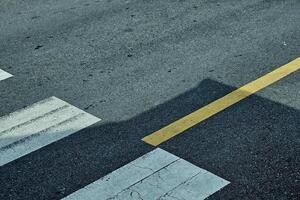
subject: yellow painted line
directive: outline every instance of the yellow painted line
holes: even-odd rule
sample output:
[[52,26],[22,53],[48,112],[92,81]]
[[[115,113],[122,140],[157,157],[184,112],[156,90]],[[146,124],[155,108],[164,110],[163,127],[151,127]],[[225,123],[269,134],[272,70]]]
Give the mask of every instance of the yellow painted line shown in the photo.
[[296,71],[300,68],[300,57],[283,66],[239,88],[219,99],[201,108],[178,120],[155,132],[143,138],[142,140],[147,143],[151,145],[156,146],[164,142],[188,129],[201,122],[218,113],[236,103],[242,100],[264,88],[272,84],[290,74]]

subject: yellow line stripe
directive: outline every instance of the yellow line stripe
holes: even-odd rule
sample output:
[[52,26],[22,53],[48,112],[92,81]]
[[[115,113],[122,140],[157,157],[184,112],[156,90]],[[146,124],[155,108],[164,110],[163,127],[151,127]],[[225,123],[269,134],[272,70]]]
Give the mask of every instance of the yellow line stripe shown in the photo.
[[293,61],[251,82],[215,101],[203,107],[180,119],[153,133],[141,139],[145,142],[154,146],[156,146],[164,142],[188,129],[201,122],[216,114],[251,95],[283,78],[288,75],[296,71],[300,68],[300,57]]

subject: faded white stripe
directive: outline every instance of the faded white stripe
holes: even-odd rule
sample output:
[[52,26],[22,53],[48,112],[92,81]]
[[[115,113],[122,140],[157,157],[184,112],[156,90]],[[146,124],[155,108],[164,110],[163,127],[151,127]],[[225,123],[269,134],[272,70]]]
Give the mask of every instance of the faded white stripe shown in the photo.
[[104,177],[100,179],[80,190],[65,198],[66,199],[74,199],[78,200],[83,199],[88,200],[97,199],[101,199],[105,200],[113,197],[130,186],[136,184],[141,180],[149,176],[155,172],[175,161],[179,159],[177,156],[171,155],[167,152],[161,149],[157,149],[153,151],[118,169]]
[[31,106],[20,110],[0,118],[0,166],[5,164],[29,153],[78,131],[99,121],[100,119],[81,110],[55,97],[52,97],[34,104]]
[[12,75],[7,72],[5,72],[5,71],[0,69],[0,81],[1,81],[8,78],[12,77]]
[[178,199],[199,200],[204,199],[208,197],[217,191],[221,189],[229,183],[228,181],[221,178],[205,170],[201,170],[198,174],[187,181],[179,185],[179,186],[168,192],[159,198],[159,200],[174,200],[174,196]]
[[32,120],[40,116],[42,116],[54,110],[69,104],[55,97],[51,97],[34,104],[29,107],[22,109],[19,110],[7,115],[0,118],[0,133],[11,128],[24,123]]
[[200,168],[161,149],[158,148],[145,155],[100,179],[84,188],[77,191],[65,198],[65,200],[78,200],[82,199],[89,200],[96,200],[100,199],[107,200],[117,200],[122,199],[130,200],[134,199],[138,200],[141,199],[145,200],[164,199],[191,199],[204,199],[228,184],[229,182],[205,170]]

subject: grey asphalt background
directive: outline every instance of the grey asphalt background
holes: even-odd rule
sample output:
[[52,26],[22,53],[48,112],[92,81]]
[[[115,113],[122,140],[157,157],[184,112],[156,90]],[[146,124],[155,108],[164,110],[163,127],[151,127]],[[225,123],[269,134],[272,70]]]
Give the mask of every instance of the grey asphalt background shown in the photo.
[[[0,116],[4,115],[51,96],[56,96],[102,119],[99,123],[10,163],[0,168],[0,199],[59,199],[77,190],[150,151],[154,148],[142,142],[141,138],[242,85],[300,56],[300,1],[296,0],[205,0],[142,0],[130,1],[112,0],[106,1],[76,0],[1,0],[0,5],[0,68],[15,76],[0,83]],[[230,185],[208,199],[299,199],[300,177],[300,72],[296,72],[273,85],[165,143],[160,147],[230,181]]]

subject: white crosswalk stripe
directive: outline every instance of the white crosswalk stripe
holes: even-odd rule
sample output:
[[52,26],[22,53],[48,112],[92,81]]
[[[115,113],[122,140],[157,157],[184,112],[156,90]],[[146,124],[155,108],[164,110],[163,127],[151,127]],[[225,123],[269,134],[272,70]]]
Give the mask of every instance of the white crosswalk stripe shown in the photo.
[[0,118],[0,166],[12,161],[29,153],[78,131],[99,121],[100,119],[77,108],[71,105],[66,102],[55,97],[52,97],[36,103],[30,106]]
[[82,199],[89,200],[117,200],[121,199],[132,200],[137,200],[141,199],[146,200],[162,200],[181,199],[198,200],[206,198],[217,191],[226,186],[229,182],[180,158],[161,149],[157,148],[151,152],[141,157],[100,179],[64,198],[66,200],[78,200]]
[[0,69],[0,81],[1,81],[8,78],[12,77],[12,75],[7,72],[5,72],[5,71]]

